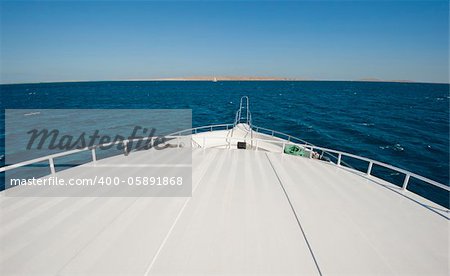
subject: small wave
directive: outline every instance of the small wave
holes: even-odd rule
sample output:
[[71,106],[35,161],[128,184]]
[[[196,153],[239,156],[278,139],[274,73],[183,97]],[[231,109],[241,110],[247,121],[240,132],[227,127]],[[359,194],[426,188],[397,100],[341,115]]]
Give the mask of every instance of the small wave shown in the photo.
[[4,155],[0,155],[0,160],[3,160],[4,159]]
[[374,126],[374,123],[369,123],[363,122],[365,123],[360,123],[360,125],[367,126]]
[[401,145],[397,143],[397,144],[394,145],[393,149],[396,151],[403,151],[404,149]]
[[388,149],[393,149],[395,151],[404,151],[404,149],[401,145],[401,144],[396,143],[398,144],[393,145],[379,146],[379,148],[383,150]]
[[438,101],[441,101],[445,99],[443,98],[439,97],[435,99]]
[[31,112],[29,113],[25,113],[24,116],[29,116],[38,115],[41,113],[39,112]]

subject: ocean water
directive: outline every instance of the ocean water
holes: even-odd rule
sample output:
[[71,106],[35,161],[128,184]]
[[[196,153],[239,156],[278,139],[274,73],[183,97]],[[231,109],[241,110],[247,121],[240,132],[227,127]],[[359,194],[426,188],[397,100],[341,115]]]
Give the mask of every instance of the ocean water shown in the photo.
[[[249,96],[253,122],[256,125],[284,132],[298,137],[316,145],[340,150],[378,160],[419,174],[449,186],[449,84],[389,83],[367,82],[319,82],[313,81],[291,82],[287,81],[223,82],[190,82],[91,82],[0,85],[0,95],[2,110],[0,160],[4,165],[4,109],[58,109],[62,108],[105,109],[192,109],[192,126],[227,123],[233,123],[240,97],[244,95]],[[375,173],[397,184],[402,182],[403,176],[396,173],[374,168]],[[423,188],[423,183],[411,183],[410,189],[430,194],[432,199],[440,192]],[[448,201],[448,195],[435,200],[442,202]],[[355,167],[364,165],[353,163]]]

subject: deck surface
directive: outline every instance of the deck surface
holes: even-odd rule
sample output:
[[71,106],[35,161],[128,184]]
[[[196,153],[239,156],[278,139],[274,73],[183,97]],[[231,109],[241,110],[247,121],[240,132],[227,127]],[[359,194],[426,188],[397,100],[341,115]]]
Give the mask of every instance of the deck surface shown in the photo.
[[[0,275],[31,275],[35,274],[56,275],[203,275],[207,274],[228,275],[258,274],[291,275],[370,274],[449,275],[449,220],[412,200],[371,179],[321,161],[261,151],[213,149],[193,149],[193,196],[186,198],[155,197],[139,198],[29,198],[0,197]],[[82,166],[70,170],[74,175],[81,174]]]

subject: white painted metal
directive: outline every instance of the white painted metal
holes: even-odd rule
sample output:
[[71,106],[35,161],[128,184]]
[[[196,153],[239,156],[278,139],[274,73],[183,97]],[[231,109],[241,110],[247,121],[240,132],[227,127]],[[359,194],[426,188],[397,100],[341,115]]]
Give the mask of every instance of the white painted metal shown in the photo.
[[96,149],[94,148],[93,147],[91,151],[92,161],[95,162],[96,162],[97,158],[96,157]]
[[[368,178],[326,162],[260,150],[228,150],[207,148],[193,150],[193,198],[24,198],[6,197],[0,192],[0,251],[0,267],[3,275],[17,274],[26,275],[158,275],[167,274],[202,275],[218,273],[229,275],[282,274],[307,275],[330,274],[348,275],[387,274],[447,275],[448,271],[448,219],[427,208],[438,210],[439,206],[422,199],[419,204],[411,199],[415,195],[406,190],[401,195],[395,185],[372,177]],[[127,162],[138,163],[149,158],[150,150],[98,160],[96,165]],[[95,166],[89,163],[56,173],[77,176],[85,174],[84,166]]]
[[[307,144],[303,144],[289,143],[285,141],[281,140],[272,140],[256,138],[250,139],[246,138],[246,139],[255,141],[266,142],[266,144],[278,144],[282,149],[284,142],[287,146],[287,144],[300,146],[312,151],[317,150],[333,153],[338,155],[337,162],[339,166],[342,162],[342,156],[350,157],[356,159],[368,162],[370,169],[369,174],[371,171],[373,164],[390,169],[397,172],[410,176],[427,183],[445,190],[450,192],[450,187],[432,180],[397,167],[388,164],[363,157],[344,152],[326,148],[314,146]],[[213,140],[218,141],[227,139],[237,141],[243,138],[238,137],[211,136],[205,135],[202,139]],[[225,144],[218,142],[220,143],[213,143],[213,147],[217,148]],[[208,147],[207,142],[204,146]],[[257,146],[261,148],[261,145]],[[406,180],[409,181],[409,178]]]
[[402,186],[402,190],[406,190],[407,186],[409,182],[410,176],[409,172],[408,174],[405,175],[405,178]]
[[[277,140],[269,140],[270,136],[265,137],[265,139],[255,138],[245,138],[252,143],[257,140],[261,140],[271,144],[277,144],[282,148],[283,143],[301,146],[311,151],[318,150],[329,153],[333,153],[338,155],[337,164],[341,165],[341,157],[344,156],[368,162],[370,168],[370,172],[373,164],[390,169],[392,170],[410,176],[404,179],[406,180],[403,185],[406,188],[410,178],[412,177],[447,191],[450,191],[450,187],[427,178],[397,167],[382,162],[340,151],[316,146],[309,144],[300,144],[291,142],[291,143],[285,141],[280,138]],[[73,154],[92,149],[87,147],[82,149],[73,150],[30,160],[7,166],[0,168],[0,172],[6,171],[33,164],[64,156]],[[242,138],[236,137],[201,135],[202,133],[196,134],[202,136],[203,142],[202,147],[207,147],[206,140],[214,139],[215,140],[219,140],[219,145],[224,145],[224,142],[227,144],[226,139],[237,141]],[[133,140],[127,140],[111,143],[107,143],[95,146],[96,148],[99,147],[112,145],[120,143],[124,143],[124,152],[126,149],[126,143],[139,140],[138,138]],[[177,139],[181,134],[187,131],[192,131],[195,129],[189,129],[166,136],[166,138],[173,138]],[[211,129],[211,126],[207,126],[198,128],[196,129]],[[211,131],[208,133],[220,133],[220,131]],[[222,127],[227,125],[213,125]],[[232,131],[240,126],[238,124]],[[149,138],[144,138],[140,140],[145,140]],[[261,133],[257,133],[260,135],[265,135]],[[192,140],[196,143],[193,137]],[[220,143],[220,140],[225,141]],[[294,139],[302,141],[297,138]]]
[[370,175],[372,170],[373,162],[371,161],[370,160],[367,171],[367,175]]
[[55,173],[55,169],[54,162],[53,158],[50,158],[48,159],[51,173],[53,176]]

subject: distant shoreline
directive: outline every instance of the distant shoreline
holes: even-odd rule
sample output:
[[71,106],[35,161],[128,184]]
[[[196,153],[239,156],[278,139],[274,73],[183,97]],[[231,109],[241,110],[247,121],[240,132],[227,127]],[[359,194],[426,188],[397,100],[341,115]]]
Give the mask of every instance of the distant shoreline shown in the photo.
[[[349,80],[334,80],[312,79],[288,78],[266,77],[217,77],[216,80],[218,82],[236,82],[241,81],[248,82],[263,81],[296,82],[361,82],[384,83],[398,83],[421,84],[450,84],[450,83],[446,82],[427,82],[404,80],[384,80],[368,78],[369,79]],[[5,83],[0,83],[0,85],[8,85],[31,84],[41,84],[64,83],[77,83],[100,82],[178,82],[214,82],[214,78],[210,77],[187,77],[185,78],[162,78],[140,79],[128,79],[106,80],[75,80],[53,81],[31,82]]]

